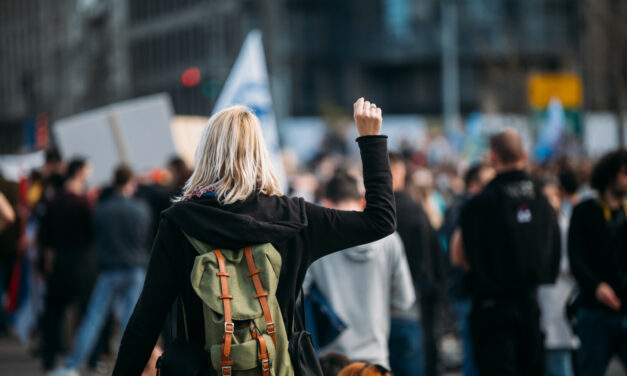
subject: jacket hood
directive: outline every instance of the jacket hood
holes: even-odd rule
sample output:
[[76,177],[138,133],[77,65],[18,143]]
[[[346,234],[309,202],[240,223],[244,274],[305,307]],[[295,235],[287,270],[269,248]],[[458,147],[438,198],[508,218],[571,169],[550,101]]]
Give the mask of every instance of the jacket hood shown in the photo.
[[349,259],[354,262],[366,262],[370,260],[375,257],[375,252],[377,248],[374,244],[377,242],[373,243],[369,243],[350,248],[343,251],[341,251],[343,255]]
[[283,196],[268,196],[255,193],[245,200],[229,205],[220,205],[215,197],[205,196],[175,203],[172,207],[162,212],[162,217],[170,220],[183,231],[189,235],[205,243],[218,247],[229,249],[237,249],[250,245],[269,243],[279,243],[289,240],[307,226],[307,219],[304,199],[290,198]]

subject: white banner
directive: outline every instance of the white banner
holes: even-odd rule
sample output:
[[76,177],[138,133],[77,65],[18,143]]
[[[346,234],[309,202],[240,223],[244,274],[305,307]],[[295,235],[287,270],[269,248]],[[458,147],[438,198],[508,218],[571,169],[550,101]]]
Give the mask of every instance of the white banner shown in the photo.
[[137,173],[145,172],[155,167],[164,167],[167,161],[176,154],[170,127],[173,112],[169,94],[157,94],[117,103],[58,120],[52,128],[61,153],[64,159],[79,157],[87,158],[93,167],[93,173],[89,180],[89,184],[104,185],[110,183],[113,170],[121,163],[127,164]]

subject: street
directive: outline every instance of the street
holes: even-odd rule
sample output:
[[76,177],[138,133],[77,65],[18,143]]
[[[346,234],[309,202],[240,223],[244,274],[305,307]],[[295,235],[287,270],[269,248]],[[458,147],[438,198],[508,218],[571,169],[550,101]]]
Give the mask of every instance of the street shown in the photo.
[[[17,340],[4,338],[0,340],[0,375],[5,376],[43,376],[38,359],[31,356],[25,348],[21,346]],[[613,361],[606,376],[621,376],[626,375],[617,361]],[[460,376],[460,373],[448,373],[442,376]],[[89,376],[103,375],[103,373],[92,372]]]

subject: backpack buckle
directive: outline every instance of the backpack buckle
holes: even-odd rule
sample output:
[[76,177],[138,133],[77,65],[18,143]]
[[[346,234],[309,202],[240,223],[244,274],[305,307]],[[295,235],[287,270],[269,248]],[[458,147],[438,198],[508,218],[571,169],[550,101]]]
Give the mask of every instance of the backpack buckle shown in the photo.
[[224,329],[225,333],[228,333],[233,334],[234,332],[234,323],[232,322],[227,322],[225,321],[224,325]]
[[271,363],[272,362],[268,359],[270,358],[263,358],[258,360],[262,371],[263,372],[265,373],[270,371]]
[[231,376],[232,374],[232,367],[230,366],[223,366],[221,367],[222,375],[225,376]]
[[271,322],[266,324],[267,333],[269,334],[273,334],[276,333],[275,326],[274,322]]

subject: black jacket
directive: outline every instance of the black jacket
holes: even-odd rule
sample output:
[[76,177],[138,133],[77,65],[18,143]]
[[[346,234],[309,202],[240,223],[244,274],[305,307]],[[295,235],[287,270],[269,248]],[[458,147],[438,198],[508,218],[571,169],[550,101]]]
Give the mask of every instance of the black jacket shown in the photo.
[[180,295],[186,307],[190,340],[204,345],[204,329],[201,300],[195,295],[190,283],[190,275],[196,252],[185,238],[181,229],[193,237],[217,247],[236,249],[252,244],[272,243],[282,256],[282,267],[278,285],[277,296],[286,328],[292,328],[296,298],[308,267],[314,261],[330,253],[377,240],[394,232],[396,225],[391,176],[387,154],[387,136],[369,136],[357,138],[361,151],[367,205],[363,212],[332,210],[308,203],[302,199],[255,194],[244,200],[228,206],[220,206],[212,196],[177,203],[164,212],[154,244],[143,291],[124,333],[113,375],[139,375],[149,359],[165,319],[175,298]]
[[538,285],[553,282],[558,275],[561,252],[561,236],[555,212],[541,192],[523,171],[512,171],[500,174],[491,181],[481,193],[475,196],[463,207],[460,219],[465,253],[471,268],[469,275],[471,294],[476,298],[509,298],[527,297],[535,292]]
[[436,232],[429,221],[428,217],[421,204],[415,201],[404,190],[394,193],[396,203],[397,221],[397,231],[402,239],[415,288],[422,298],[434,298],[441,295],[444,289],[445,279],[445,265],[444,256]]
[[569,258],[572,271],[580,288],[580,301],[583,306],[608,310],[609,308],[599,303],[595,297],[596,289],[601,282],[607,282],[614,290],[623,303],[621,307],[621,312],[627,312],[627,220],[622,209],[615,214],[614,220],[622,220],[622,224],[618,223],[618,228],[612,230],[610,222],[606,220],[603,210],[598,200],[592,199],[583,202],[576,206],[571,217],[568,239]]
[[49,247],[53,249],[57,252],[61,252],[69,250],[78,250],[85,253],[92,241],[92,223],[93,215],[91,206],[85,196],[75,194],[65,190],[56,194],[53,200],[47,204],[45,213],[41,224],[39,237],[42,247]]

